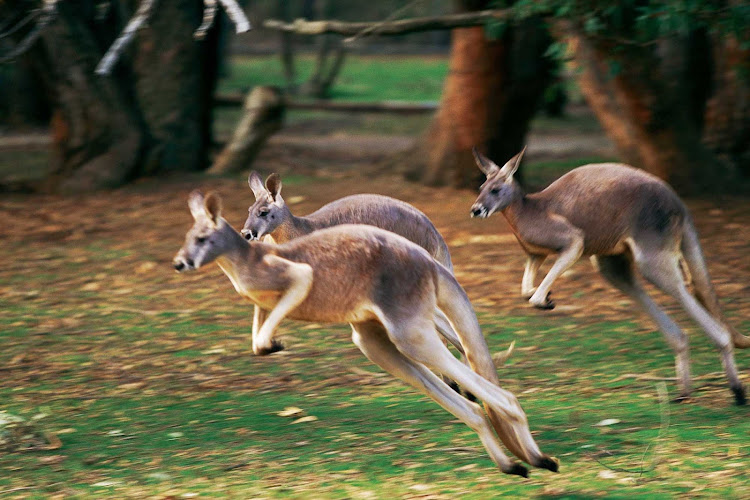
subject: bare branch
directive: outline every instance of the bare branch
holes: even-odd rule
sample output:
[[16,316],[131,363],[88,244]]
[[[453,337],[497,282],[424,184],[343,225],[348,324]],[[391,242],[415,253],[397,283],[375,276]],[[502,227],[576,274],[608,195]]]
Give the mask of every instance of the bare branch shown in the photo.
[[[0,32],[0,39],[5,38],[20,30],[27,24],[33,20],[40,15],[41,11],[36,9],[30,12],[26,17],[13,26],[6,30],[5,24]],[[12,23],[8,23],[9,27]]]
[[199,40],[203,40],[207,33],[214,23],[218,5],[216,0],[204,0],[204,10],[202,23],[194,34],[194,39]]
[[41,35],[46,26],[55,18],[56,12],[56,5],[59,0],[44,0],[44,4],[42,8],[37,22],[33,29],[32,28],[23,40],[17,44],[15,48],[0,58],[0,63],[4,63],[12,60],[29,50]]
[[229,17],[236,26],[236,32],[239,33],[250,31],[251,26],[249,21],[240,7],[236,0],[219,0],[224,9]]
[[363,32],[372,31],[371,35],[390,36],[418,32],[436,30],[442,30],[481,25],[490,20],[505,20],[510,18],[511,13],[510,9],[502,9],[498,10],[488,10],[456,14],[408,19],[386,22],[345,22],[333,20],[313,21],[298,19],[291,23],[270,19],[263,23],[264,27],[280,31],[306,35],[317,35],[331,33],[347,36],[356,36]]
[[99,63],[95,71],[98,75],[108,75],[124,49],[131,41],[136,31],[140,29],[147,20],[155,4],[155,0],[142,0],[141,4],[134,15],[119,36],[107,51]]

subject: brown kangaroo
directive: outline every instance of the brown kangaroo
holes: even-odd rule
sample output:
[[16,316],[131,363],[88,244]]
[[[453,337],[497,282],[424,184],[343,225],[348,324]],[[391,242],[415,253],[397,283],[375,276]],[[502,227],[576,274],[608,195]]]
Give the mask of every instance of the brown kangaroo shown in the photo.
[[[194,270],[215,260],[241,296],[269,311],[267,319],[254,334],[253,350],[260,355],[273,352],[273,333],[283,318],[320,322],[348,322],[352,326],[354,342],[368,358],[388,372],[424,393],[477,432],[488,453],[503,472],[526,476],[528,469],[504,455],[492,425],[511,453],[532,465],[556,471],[559,463],[540,451],[529,430],[525,414],[513,394],[500,388],[497,373],[474,312],[465,293],[450,272],[423,249],[402,237],[375,227],[360,225],[344,225],[322,230],[281,245],[246,240],[221,217],[221,202],[218,195],[193,192],[188,200],[194,223],[174,261],[176,271]],[[439,340],[433,320],[436,307],[441,308],[461,339],[472,370],[457,360]],[[484,401],[491,427],[479,406],[456,393],[431,371],[450,377]]]
[[[281,195],[282,183],[280,176],[275,173],[269,175],[264,185],[258,173],[253,171],[249,174],[248,183],[257,201],[248,209],[248,216],[241,232],[247,240],[258,240],[269,236],[274,243],[284,243],[318,230],[344,224],[365,224],[375,226],[402,236],[422,247],[449,271],[454,272],[448,248],[443,238],[426,215],[408,203],[382,195],[362,194],[348,196],[332,202],[305,217],[294,217]],[[449,324],[443,312],[437,309],[435,313],[435,322],[439,333],[463,354],[460,340]],[[263,321],[267,312],[256,306],[254,314],[254,323]]]
[[[585,165],[572,170],[538,193],[525,194],[514,177],[525,150],[512,158],[501,168],[474,149],[476,164],[487,177],[471,210],[471,216],[486,218],[498,210],[503,213],[528,257],[522,281],[522,294],[535,308],[550,309],[555,305],[548,297],[553,282],[584,255],[592,256],[593,263],[611,284],[630,296],[654,319],[676,354],[676,370],[681,392],[679,400],[688,398],[691,390],[688,338],[648,295],[635,277],[636,268],[650,283],[676,299],[708,335],[720,352],[723,365],[737,404],[745,404],[746,397],[735,366],[733,347],[750,348],[750,339],[727,324],[710,280],[696,230],[686,206],[666,183],[654,176],[628,165],[611,163]],[[557,259],[538,288],[534,288],[535,274],[545,259],[550,254],[558,254]],[[687,288],[680,265],[685,263],[693,282],[695,297]]]

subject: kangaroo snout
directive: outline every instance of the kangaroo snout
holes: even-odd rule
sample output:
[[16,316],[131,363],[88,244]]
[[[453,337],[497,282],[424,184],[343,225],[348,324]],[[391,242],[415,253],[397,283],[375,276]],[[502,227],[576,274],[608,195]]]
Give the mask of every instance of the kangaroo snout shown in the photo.
[[488,214],[488,210],[484,207],[480,205],[474,205],[471,209],[471,217],[477,217],[486,218]]
[[195,269],[194,261],[191,259],[184,259],[181,257],[176,257],[173,261],[173,267],[177,272],[181,272],[192,269]]
[[258,234],[253,231],[249,229],[242,229],[241,232],[242,235],[246,240],[251,241],[257,239],[258,239]]

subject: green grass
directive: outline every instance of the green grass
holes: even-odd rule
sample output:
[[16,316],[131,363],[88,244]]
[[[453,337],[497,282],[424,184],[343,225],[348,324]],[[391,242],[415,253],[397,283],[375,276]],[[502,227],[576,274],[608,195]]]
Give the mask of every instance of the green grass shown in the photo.
[[[287,336],[288,351],[262,359],[249,354],[247,306],[236,302],[190,312],[168,310],[152,315],[139,314],[137,294],[123,302],[135,312],[123,312],[103,302],[82,306],[75,297],[58,300],[77,271],[61,269],[56,275],[49,268],[42,278],[26,275],[28,289],[47,287],[48,293],[30,297],[0,295],[0,366],[11,368],[0,384],[3,409],[27,419],[43,413],[36,427],[61,439],[62,447],[54,450],[0,453],[0,492],[21,488],[34,499],[58,493],[86,497],[199,496],[203,497],[390,498],[427,494],[477,499],[497,496],[575,498],[599,496],[673,498],[694,493],[733,499],[747,483],[749,421],[746,408],[733,407],[721,377],[710,378],[719,369],[717,355],[703,338],[693,343],[693,374],[704,382],[692,404],[667,406],[669,427],[661,429],[665,409],[658,399],[655,383],[621,376],[634,373],[671,377],[672,355],[657,332],[643,332],[633,321],[610,322],[558,317],[553,323],[538,315],[507,318],[486,312],[479,315],[493,351],[503,350],[514,339],[518,350],[499,372],[504,386],[518,395],[542,449],[561,459],[562,471],[557,475],[534,469],[530,481],[502,475],[493,466],[474,433],[430,401],[378,372],[351,346],[348,327],[286,324],[281,333]],[[81,249],[91,266],[104,266],[117,253],[107,241]],[[318,419],[299,423],[278,414],[291,405]],[[621,423],[598,428],[595,424],[612,417]],[[62,244],[48,257],[70,250],[70,244]]]
[[[331,98],[355,101],[401,100],[408,101],[438,101],[442,90],[442,83],[447,71],[447,57],[401,56],[392,58],[380,56],[348,56],[341,72],[332,90]],[[279,56],[257,56],[255,57],[236,57],[232,60],[230,76],[220,81],[219,92],[243,92],[257,85],[271,85],[284,86],[285,82]],[[297,58],[298,83],[304,82],[309,76],[314,68],[315,58],[311,55],[304,55]]]

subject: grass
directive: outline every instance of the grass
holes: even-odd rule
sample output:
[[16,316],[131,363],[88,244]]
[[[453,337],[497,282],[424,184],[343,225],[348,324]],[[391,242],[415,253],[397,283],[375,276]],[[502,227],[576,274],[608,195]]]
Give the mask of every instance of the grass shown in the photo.
[[[332,90],[331,98],[344,100],[359,101],[401,100],[406,101],[438,101],[442,90],[442,83],[447,71],[447,57],[401,56],[394,58],[379,56],[348,56],[340,74]],[[279,57],[275,56],[233,57],[230,76],[220,81],[219,92],[243,92],[257,85],[269,85],[284,86],[285,82]],[[302,55],[297,58],[298,83],[304,82],[314,70],[315,58],[311,55]]]
[[[693,404],[661,406],[654,382],[621,376],[633,373],[671,377],[672,355],[656,332],[638,333],[635,346],[628,336],[640,328],[632,321],[597,321],[561,318],[554,322],[535,316],[503,317],[485,310],[480,317],[493,352],[517,340],[516,353],[500,371],[504,386],[519,396],[541,448],[561,459],[562,471],[557,475],[535,470],[530,480],[500,475],[482,449],[475,434],[430,401],[378,372],[352,347],[348,327],[285,324],[288,351],[262,359],[249,355],[249,315],[245,304],[229,300],[221,306],[180,311],[167,304],[169,285],[157,284],[163,294],[124,293],[117,304],[75,291],[86,280],[78,268],[54,265],[66,255],[77,255],[94,275],[118,273],[111,265],[133,257],[106,238],[93,246],[62,242],[30,268],[12,273],[24,279],[24,293],[15,294],[4,288],[0,298],[0,367],[8,368],[0,389],[4,410],[34,421],[41,431],[60,437],[61,449],[0,453],[0,490],[39,499],[56,494],[84,497],[193,497],[391,498],[427,495],[449,498],[527,497],[584,498],[597,496],[671,498],[695,494],[733,499],[747,485],[749,419],[745,408],[734,407],[720,377],[714,377],[718,362],[714,351],[703,338],[694,343],[693,368],[698,380],[709,380]],[[199,303],[211,288],[185,285]],[[279,415],[286,407],[299,407],[303,412],[290,418]],[[595,423],[615,417],[620,423],[598,428]],[[8,245],[1,252],[21,252],[20,245]],[[661,429],[665,411],[669,411],[669,428]],[[138,280],[132,277],[129,286],[138,289]],[[317,419],[297,421],[303,415]],[[144,304],[155,312],[143,313]]]

